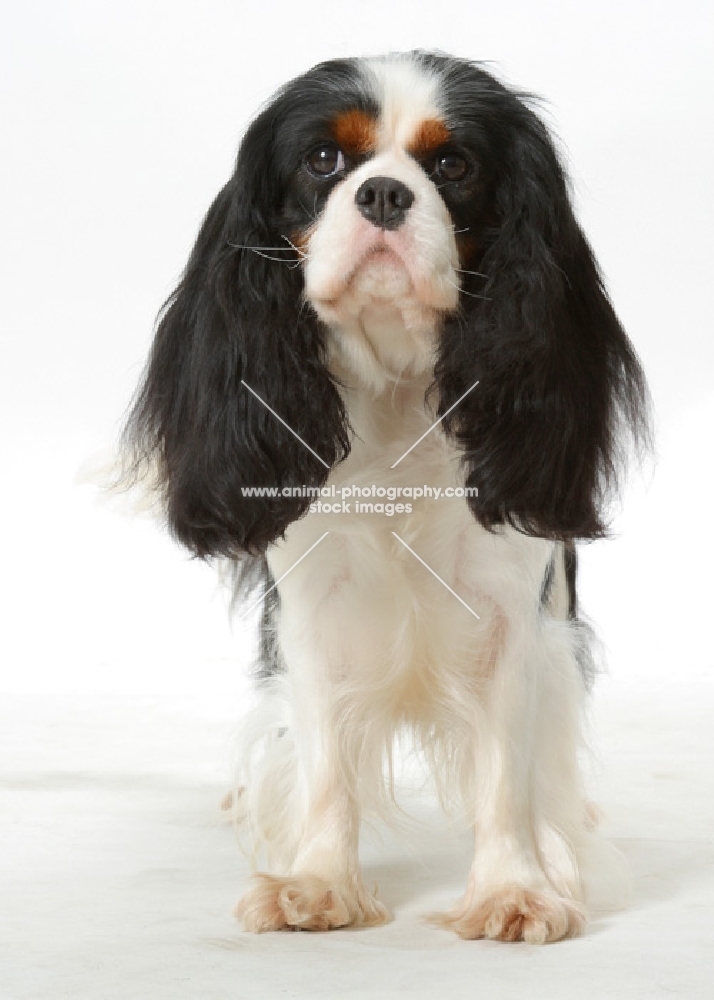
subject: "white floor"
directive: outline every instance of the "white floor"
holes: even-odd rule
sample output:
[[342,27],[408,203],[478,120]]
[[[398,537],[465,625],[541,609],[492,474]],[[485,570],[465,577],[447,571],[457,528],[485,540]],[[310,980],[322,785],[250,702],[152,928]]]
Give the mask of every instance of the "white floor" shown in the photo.
[[324,934],[246,935],[231,916],[248,870],[218,809],[228,767],[233,716],[229,706],[192,701],[9,696],[0,710],[0,870],[4,871],[0,913],[0,999],[5,1000],[150,1000],[210,1000],[214,998],[468,997],[570,1000],[714,996],[714,875],[711,699],[662,705],[661,711],[651,699],[607,704],[607,681],[595,712],[603,763],[599,799],[609,814],[604,827],[628,860],[634,876],[634,897],[626,911],[595,917],[583,938],[542,948],[460,940],[425,923],[422,915],[457,898],[468,866],[468,839],[457,839],[435,820],[406,845],[391,834],[365,842],[365,872],[395,916],[385,928]]

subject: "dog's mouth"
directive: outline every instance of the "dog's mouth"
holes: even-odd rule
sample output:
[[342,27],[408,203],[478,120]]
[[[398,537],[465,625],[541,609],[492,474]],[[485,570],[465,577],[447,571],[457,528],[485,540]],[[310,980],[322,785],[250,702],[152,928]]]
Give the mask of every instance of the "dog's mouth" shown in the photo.
[[308,284],[308,296],[326,321],[338,321],[362,308],[385,310],[399,309],[408,305],[410,309],[440,310],[451,308],[456,304],[455,283],[453,289],[428,262],[423,260],[415,244],[401,232],[373,232],[355,233],[354,241],[343,258],[341,268],[338,263],[331,275],[329,265],[323,270],[319,281],[312,287]]
[[393,249],[384,244],[376,244],[368,250],[365,255],[365,259],[374,255],[390,255],[394,257],[399,257]]
[[397,265],[403,268],[407,267],[397,248],[392,245],[387,243],[383,236],[367,247],[356,259],[353,274],[366,265],[371,264],[376,264],[380,266]]
[[347,280],[347,285],[351,284],[362,272],[371,271],[377,274],[381,271],[393,273],[399,271],[410,277],[410,268],[399,248],[389,243],[381,236],[375,242],[370,244],[360,253],[356,257]]
[[356,262],[346,284],[346,290],[350,293],[369,300],[381,300],[400,299],[413,293],[413,281],[410,269],[397,251],[382,242],[367,249]]

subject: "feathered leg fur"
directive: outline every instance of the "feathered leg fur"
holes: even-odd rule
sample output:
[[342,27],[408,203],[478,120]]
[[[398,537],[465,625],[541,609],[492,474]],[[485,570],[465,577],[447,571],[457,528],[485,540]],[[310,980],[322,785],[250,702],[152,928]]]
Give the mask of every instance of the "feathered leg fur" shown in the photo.
[[[481,614],[476,620],[438,583],[395,547],[389,559],[358,536],[334,536],[312,563],[300,566],[283,586],[278,634],[287,672],[268,685],[266,699],[275,708],[271,731],[247,781],[245,809],[250,827],[266,849],[274,875],[259,874],[237,909],[246,928],[259,931],[286,927],[316,929],[381,923],[388,913],[364,886],[358,866],[359,808],[386,804],[384,764],[398,730],[408,726],[432,763],[444,798],[453,801],[455,788],[474,820],[475,855],[463,901],[451,912],[436,919],[464,937],[545,942],[578,932],[584,920],[580,859],[587,848],[586,811],[577,758],[583,679],[577,660],[584,633],[577,621],[568,620],[562,572],[556,572],[547,605],[541,599],[541,584],[552,558],[563,559],[562,547],[505,529],[494,535],[467,521],[466,534],[443,534],[443,520],[424,524],[411,540]],[[274,562],[277,574],[288,561],[290,544]],[[468,556],[455,557],[468,539]]]

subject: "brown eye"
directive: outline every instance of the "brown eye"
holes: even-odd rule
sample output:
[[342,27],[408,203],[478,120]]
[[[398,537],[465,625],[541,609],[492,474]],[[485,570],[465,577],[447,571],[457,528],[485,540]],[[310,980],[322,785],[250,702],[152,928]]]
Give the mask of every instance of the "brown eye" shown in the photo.
[[329,177],[344,169],[345,165],[344,155],[338,147],[331,145],[323,145],[315,148],[308,156],[306,161],[309,171],[315,176],[322,178]]
[[438,176],[448,181],[459,181],[465,178],[470,169],[468,161],[462,156],[456,153],[446,153],[439,156],[436,161],[436,166],[435,170]]

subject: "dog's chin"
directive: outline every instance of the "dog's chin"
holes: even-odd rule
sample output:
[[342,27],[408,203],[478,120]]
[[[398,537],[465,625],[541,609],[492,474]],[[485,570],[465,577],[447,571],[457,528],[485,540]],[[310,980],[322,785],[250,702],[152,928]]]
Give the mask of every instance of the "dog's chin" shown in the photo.
[[406,265],[396,252],[384,246],[378,246],[367,253],[354,272],[349,283],[350,291],[355,298],[363,298],[365,302],[375,305],[382,303],[389,306],[408,297],[414,297],[414,285]]
[[417,283],[408,266],[396,251],[384,245],[379,245],[369,249],[350,272],[329,297],[309,296],[315,310],[322,320],[331,325],[344,326],[359,322],[368,316],[374,319],[381,317],[386,323],[392,316],[399,325],[413,326],[415,317],[420,316],[419,326],[433,324],[435,313],[434,295],[429,283],[422,280]]

